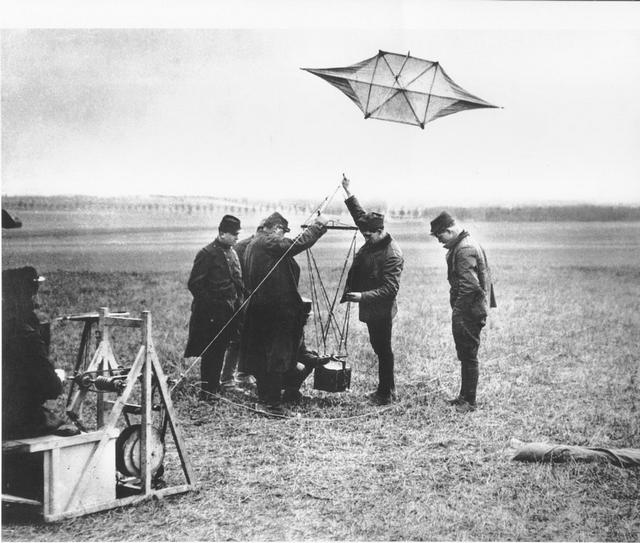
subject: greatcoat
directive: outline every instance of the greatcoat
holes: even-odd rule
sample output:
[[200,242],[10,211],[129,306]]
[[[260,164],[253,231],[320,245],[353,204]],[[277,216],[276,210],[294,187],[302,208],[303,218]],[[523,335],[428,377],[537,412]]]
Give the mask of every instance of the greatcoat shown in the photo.
[[300,268],[293,257],[312,246],[326,231],[326,227],[314,222],[296,240],[267,234],[255,236],[245,250],[244,259],[246,273],[245,285],[252,295],[247,307],[240,345],[240,358],[246,365],[247,370],[253,373],[285,373],[295,364],[303,326],[304,312],[303,305],[298,289]]
[[2,355],[2,431],[3,439],[15,439],[23,437],[30,437],[50,433],[63,422],[42,405],[46,400],[53,399],[62,393],[62,384],[48,358],[48,348],[40,333],[36,315],[32,314],[26,323],[3,322]]
[[191,357],[200,356],[205,348],[234,313],[241,303],[243,294],[242,274],[238,257],[233,248],[224,245],[217,239],[197,252],[188,283],[188,287],[193,296],[189,326],[189,335],[184,357]]

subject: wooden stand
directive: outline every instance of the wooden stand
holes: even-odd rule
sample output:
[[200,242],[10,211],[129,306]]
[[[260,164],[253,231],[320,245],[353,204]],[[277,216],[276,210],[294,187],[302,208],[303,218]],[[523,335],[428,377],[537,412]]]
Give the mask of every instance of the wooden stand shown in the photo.
[[[94,432],[68,437],[49,436],[3,443],[3,454],[24,454],[43,453],[44,497],[42,502],[45,521],[53,521],[135,503],[154,496],[159,497],[193,490],[195,484],[192,469],[186,454],[182,436],[167,385],[167,380],[160,365],[151,335],[152,326],[150,312],[144,311],[141,318],[132,318],[109,314],[108,308],[101,308],[98,316],[99,344],[86,372],[107,376],[112,372],[122,376],[122,368],[117,364],[110,341],[110,329],[119,326],[140,328],[142,337],[142,344],[132,365],[124,377],[123,387],[114,402],[106,402],[99,393],[97,417],[98,429]],[[116,499],[116,482],[115,439],[120,433],[117,425],[122,413],[133,413],[140,416],[140,439],[139,476],[135,495]],[[180,459],[184,484],[158,489],[152,488],[152,436],[158,431],[152,426],[153,390],[158,392],[162,409],[162,437],[163,445],[167,426],[171,429],[174,444]],[[79,387],[69,402],[68,412],[77,416],[82,402],[88,391],[88,387]],[[136,405],[128,402],[140,382],[140,403]],[[3,495],[3,501],[17,501]]]

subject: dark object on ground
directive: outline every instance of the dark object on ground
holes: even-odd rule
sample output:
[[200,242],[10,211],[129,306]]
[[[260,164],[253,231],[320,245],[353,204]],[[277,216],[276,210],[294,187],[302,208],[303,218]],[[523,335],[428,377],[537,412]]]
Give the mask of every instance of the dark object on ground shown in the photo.
[[555,462],[580,461],[584,462],[605,461],[620,467],[630,468],[640,466],[640,449],[622,448],[618,449],[596,448],[567,445],[557,445],[538,442],[524,443],[514,439],[511,444],[518,449],[512,459],[517,461],[536,462]]
[[314,371],[314,389],[330,392],[342,392],[349,389],[351,381],[351,368],[347,366],[342,362],[333,361],[321,366],[317,366]]

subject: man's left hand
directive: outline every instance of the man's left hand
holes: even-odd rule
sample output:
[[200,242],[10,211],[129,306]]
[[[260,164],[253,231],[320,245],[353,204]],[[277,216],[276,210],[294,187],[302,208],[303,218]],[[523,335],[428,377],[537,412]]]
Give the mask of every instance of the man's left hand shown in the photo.
[[354,302],[358,303],[361,301],[362,297],[362,293],[358,292],[348,292],[346,295],[346,300],[350,302]]

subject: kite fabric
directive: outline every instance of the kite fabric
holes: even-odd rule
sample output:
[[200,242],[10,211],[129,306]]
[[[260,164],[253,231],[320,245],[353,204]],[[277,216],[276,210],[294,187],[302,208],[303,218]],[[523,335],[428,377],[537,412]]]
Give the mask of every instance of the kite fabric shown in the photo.
[[471,94],[454,82],[437,62],[389,52],[380,51],[377,55],[356,64],[346,67],[321,69],[301,68],[322,78],[346,94],[363,112],[365,117],[420,126],[424,129],[425,124],[436,119],[468,109],[497,107]]
[[516,440],[512,440],[517,450],[512,459],[517,461],[534,462],[546,462],[551,463],[555,462],[580,461],[585,462],[606,461],[620,467],[628,468],[640,466],[640,450],[628,448],[612,449],[565,445],[557,445],[539,442],[523,443]]

